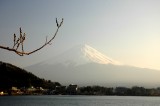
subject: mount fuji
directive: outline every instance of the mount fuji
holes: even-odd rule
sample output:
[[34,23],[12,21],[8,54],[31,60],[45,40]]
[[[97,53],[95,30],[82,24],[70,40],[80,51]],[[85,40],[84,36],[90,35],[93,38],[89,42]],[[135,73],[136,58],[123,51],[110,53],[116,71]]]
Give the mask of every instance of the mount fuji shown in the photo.
[[76,46],[59,55],[49,59],[33,65],[26,67],[25,69],[31,72],[40,77],[54,81],[57,81],[63,84],[63,85],[67,85],[72,83],[77,84],[81,86],[90,85],[114,86],[136,86],[134,85],[141,86],[159,86],[160,84],[160,71],[150,69],[134,67],[132,66],[123,65],[123,64],[107,56],[90,46],[85,44],[86,45],[82,45]]

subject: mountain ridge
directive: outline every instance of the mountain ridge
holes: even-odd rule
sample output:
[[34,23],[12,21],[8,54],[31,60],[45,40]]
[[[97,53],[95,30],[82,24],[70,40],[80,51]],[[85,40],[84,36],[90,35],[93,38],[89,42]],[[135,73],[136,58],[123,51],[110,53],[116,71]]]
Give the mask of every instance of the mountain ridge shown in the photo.
[[[71,83],[75,83],[82,86],[87,85],[94,85],[113,86],[132,86],[136,85],[145,86],[157,86],[160,84],[160,80],[159,75],[160,77],[160,71],[152,70],[153,69],[142,68],[131,66],[124,65],[115,63],[118,62],[106,56],[102,53],[95,49],[87,45],[88,46],[81,46],[70,49],[66,52],[63,53],[57,57],[44,61],[40,64],[36,64],[26,68],[28,70],[39,76],[56,81],[57,81],[63,84],[63,85],[67,85]],[[104,62],[105,59],[108,59],[108,62]],[[82,61],[79,63],[77,62]]]

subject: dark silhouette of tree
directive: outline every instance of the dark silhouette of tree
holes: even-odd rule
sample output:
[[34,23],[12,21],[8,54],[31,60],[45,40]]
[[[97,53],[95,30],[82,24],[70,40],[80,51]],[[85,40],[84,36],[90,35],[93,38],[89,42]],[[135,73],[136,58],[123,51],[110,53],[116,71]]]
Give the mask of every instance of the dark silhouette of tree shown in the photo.
[[14,52],[20,56],[29,55],[38,51],[45,47],[47,45],[51,45],[51,43],[56,36],[59,30],[59,29],[63,23],[63,17],[60,23],[58,21],[56,17],[56,21],[57,29],[53,36],[49,41],[46,36],[46,40],[44,44],[38,48],[33,50],[29,52],[24,51],[24,43],[26,36],[26,34],[24,33],[22,33],[22,29],[20,27],[20,34],[18,38],[15,33],[13,36],[13,47],[9,47],[0,45],[0,48],[3,49]]

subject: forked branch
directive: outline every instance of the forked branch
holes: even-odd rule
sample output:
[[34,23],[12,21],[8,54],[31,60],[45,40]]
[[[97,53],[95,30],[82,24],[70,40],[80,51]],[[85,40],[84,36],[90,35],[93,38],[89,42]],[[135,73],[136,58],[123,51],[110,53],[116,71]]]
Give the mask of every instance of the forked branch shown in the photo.
[[60,23],[58,21],[56,17],[56,21],[57,27],[56,31],[53,36],[50,40],[49,39],[48,41],[46,36],[46,40],[44,44],[38,48],[29,52],[25,52],[24,49],[24,43],[26,35],[25,33],[22,33],[22,29],[20,27],[20,34],[18,38],[17,38],[16,34],[13,35],[14,39],[13,37],[13,47],[11,48],[12,47],[2,46],[0,44],[0,48],[3,49],[10,51],[12,51],[19,55],[20,56],[29,55],[38,51],[45,47],[46,45],[50,45],[53,40],[53,38],[54,40],[56,36],[59,30],[59,29],[63,23],[63,17]]

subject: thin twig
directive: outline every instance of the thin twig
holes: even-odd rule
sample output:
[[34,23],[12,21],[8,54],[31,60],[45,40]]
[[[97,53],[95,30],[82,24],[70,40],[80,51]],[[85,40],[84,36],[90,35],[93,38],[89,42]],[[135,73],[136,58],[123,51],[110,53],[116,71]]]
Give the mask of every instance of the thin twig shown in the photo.
[[[20,34],[19,38],[16,38],[16,34],[14,34],[14,40],[13,38],[14,45],[13,43],[13,48],[8,47],[4,46],[1,46],[0,44],[0,48],[3,49],[10,51],[12,51],[19,55],[20,56],[29,55],[38,51],[45,47],[47,45],[51,45],[51,43],[56,36],[59,30],[59,29],[63,23],[63,17],[62,20],[59,25],[57,18],[56,19],[57,29],[55,33],[52,38],[48,41],[46,36],[46,41],[43,45],[36,49],[29,52],[25,52],[24,49],[24,43],[26,35],[25,33],[23,34],[22,35],[22,30],[20,27]],[[19,48],[21,44],[21,51],[19,51]],[[15,47],[16,45],[16,49]]]

